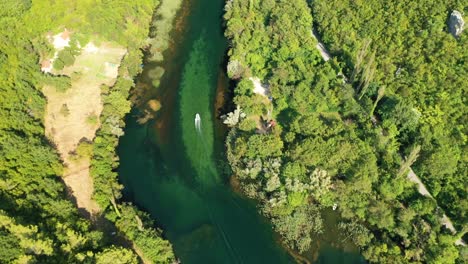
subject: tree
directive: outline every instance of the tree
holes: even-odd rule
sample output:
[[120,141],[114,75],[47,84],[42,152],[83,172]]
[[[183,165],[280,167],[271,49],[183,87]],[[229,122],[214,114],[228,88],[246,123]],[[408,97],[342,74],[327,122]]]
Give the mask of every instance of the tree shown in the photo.
[[64,66],[72,66],[75,61],[75,52],[69,47],[67,47],[58,53],[56,60],[59,61],[61,61]]
[[370,113],[370,116],[373,116],[375,109],[376,108],[378,103],[383,97],[385,93],[386,86],[380,86],[378,90],[378,92],[376,100],[375,99],[374,104]]
[[254,135],[249,138],[247,145],[247,151],[246,156],[250,158],[260,157],[261,158],[274,157],[279,156],[283,153],[281,151],[283,147],[283,143],[279,137],[272,135]]
[[242,112],[239,105],[238,105],[236,109],[232,112],[227,114],[223,122],[225,124],[232,127],[238,124],[241,120],[243,117],[244,119],[246,115],[243,113]]
[[108,248],[107,248],[103,251],[96,254],[96,263],[99,264],[136,264],[138,263],[136,255],[130,250],[122,248],[112,247]]
[[323,232],[323,221],[318,207],[311,205],[305,205],[300,207],[299,207],[290,215],[279,216],[278,218],[273,218],[273,223],[282,235],[286,242],[301,252],[305,252],[309,248],[312,241],[311,234],[319,234]]
[[12,262],[13,260],[18,258],[23,253],[21,249],[19,244],[19,240],[16,237],[9,233],[4,231],[0,231],[0,261],[6,263]]
[[310,180],[309,184],[311,191],[312,195],[317,199],[319,199],[325,194],[328,192],[331,186],[331,178],[327,171],[323,170],[319,168],[316,168],[312,173],[310,176]]
[[408,171],[413,163],[415,162],[419,155],[420,149],[421,151],[421,147],[420,145],[416,145],[411,151],[409,155],[403,162],[400,167],[397,177],[401,177],[404,174],[408,173]]
[[343,242],[344,242],[349,239],[350,239],[357,245],[362,247],[368,245],[371,241],[373,237],[373,234],[364,226],[356,222],[340,222],[338,225],[339,229],[340,229],[344,232],[343,236],[344,236]]
[[230,60],[227,66],[227,73],[229,77],[233,79],[237,79],[240,78],[244,71],[244,69],[243,68],[238,60]]

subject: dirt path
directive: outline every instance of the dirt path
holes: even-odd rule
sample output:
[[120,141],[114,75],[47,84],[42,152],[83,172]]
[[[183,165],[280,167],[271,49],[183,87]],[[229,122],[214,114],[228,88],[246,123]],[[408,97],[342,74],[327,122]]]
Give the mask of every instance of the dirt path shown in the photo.
[[[426,187],[420,179],[414,172],[410,167],[407,177],[410,181],[417,184],[418,191],[421,195],[429,197],[435,200]],[[319,50],[322,57],[327,62],[331,57],[331,56],[323,44],[319,39],[315,32],[312,29],[311,32],[312,36],[316,39],[318,43],[317,42],[316,48]],[[452,222],[448,216],[444,213],[440,220],[443,225],[453,233],[451,234],[456,234],[457,232]],[[465,246],[466,245],[462,238],[459,238],[454,244],[459,245]],[[345,75],[345,79],[347,79]]]
[[[317,40],[316,49],[319,50],[320,53],[324,61],[326,62],[332,58],[331,54],[328,52],[325,46],[321,41],[319,37],[315,31],[313,30],[311,30],[311,34],[313,38]],[[342,78],[343,84],[348,83],[349,79],[345,76],[343,72],[340,72],[336,75],[341,78]]]
[[[417,184],[418,190],[419,193],[424,196],[430,197],[430,198],[435,200],[434,198],[427,189],[420,179],[414,172],[410,167],[407,177],[410,181]],[[443,225],[453,233],[451,234],[456,234],[457,232],[452,222],[448,216],[444,213],[441,219],[440,220],[442,224]],[[456,245],[460,245],[465,246],[465,242],[460,237],[455,243]]]
[[52,70],[53,75],[65,75],[71,77],[71,87],[65,91],[57,91],[55,87],[47,86],[43,88],[43,92],[47,99],[45,119],[45,133],[55,144],[65,166],[63,179],[75,201],[78,208],[86,210],[89,215],[94,215],[100,210],[97,204],[92,198],[93,190],[93,182],[89,172],[90,156],[89,150],[85,155],[81,156],[75,152],[81,141],[90,142],[94,139],[96,131],[100,126],[99,117],[103,108],[101,97],[101,85],[112,86],[115,82],[118,72],[118,66],[127,50],[104,43],[97,47],[91,44],[82,49],[81,55],[77,56],[74,64],[60,71]]
[[411,168],[410,168],[407,176],[410,181],[416,183],[418,187],[418,191],[421,195],[431,197],[429,198],[433,198],[433,197],[422,182],[419,178],[414,172]]
[[311,30],[311,35],[317,40],[317,44],[316,47],[319,51],[321,55],[325,62],[331,59],[331,55],[330,54],[326,49],[324,45],[319,39],[319,38],[313,30]]
[[78,208],[82,208],[92,215],[99,213],[100,209],[96,202],[92,198],[94,188],[92,179],[89,172],[90,160],[85,158],[80,164],[72,163],[68,165],[63,177],[65,184],[70,188],[75,199],[77,204]]

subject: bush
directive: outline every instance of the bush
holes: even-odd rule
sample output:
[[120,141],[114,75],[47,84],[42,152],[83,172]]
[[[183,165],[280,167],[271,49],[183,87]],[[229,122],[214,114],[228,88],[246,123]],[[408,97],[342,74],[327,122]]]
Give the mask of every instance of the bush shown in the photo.
[[80,157],[86,157],[88,158],[92,156],[93,152],[93,146],[92,142],[89,141],[85,139],[86,140],[81,140],[81,141],[76,149],[76,154]]
[[57,60],[61,60],[63,62],[64,66],[69,66],[73,65],[74,61],[75,61],[75,57],[70,49],[65,48],[65,49],[59,52]]
[[57,58],[57,59],[54,60],[53,67],[56,70],[63,70],[64,66],[65,68],[65,63],[61,60]]
[[94,126],[98,124],[99,120],[98,116],[95,114],[93,113],[88,115],[87,120],[86,120],[89,125]]
[[56,90],[60,92],[64,92],[68,90],[71,86],[71,79],[67,76],[55,76],[47,74],[48,75],[43,75],[42,82],[43,85],[47,85],[55,87]]

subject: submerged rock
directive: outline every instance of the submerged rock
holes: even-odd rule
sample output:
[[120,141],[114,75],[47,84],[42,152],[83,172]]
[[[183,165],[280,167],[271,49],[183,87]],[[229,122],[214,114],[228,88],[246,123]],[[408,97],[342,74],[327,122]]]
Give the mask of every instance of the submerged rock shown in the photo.
[[159,101],[155,99],[150,99],[152,100],[149,100],[147,104],[150,109],[155,112],[159,111],[161,109],[161,105],[160,101]]
[[464,22],[462,14],[459,11],[455,10],[451,13],[448,24],[449,30],[449,32],[455,37],[459,37],[462,33],[464,29],[464,26],[465,22]]

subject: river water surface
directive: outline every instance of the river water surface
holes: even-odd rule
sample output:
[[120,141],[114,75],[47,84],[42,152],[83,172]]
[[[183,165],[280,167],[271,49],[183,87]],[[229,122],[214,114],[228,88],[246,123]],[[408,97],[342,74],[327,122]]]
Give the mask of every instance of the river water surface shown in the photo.
[[[226,78],[219,78],[227,46],[222,30],[222,19],[224,0],[192,0],[185,3],[178,19],[173,35],[174,42],[165,54],[165,73],[154,96],[163,104],[154,121],[145,125],[140,125],[136,123],[135,111],[127,117],[125,135],[121,138],[118,150],[120,160],[119,175],[121,182],[125,187],[124,192],[126,200],[132,201],[150,213],[174,247],[175,253],[182,263],[293,263],[293,259],[280,247],[268,221],[259,215],[253,203],[232,191],[228,182],[228,178],[219,167],[222,149],[222,136],[216,126],[214,102],[217,85],[226,86]],[[325,247],[324,255],[318,258],[319,263],[334,263],[327,261],[327,254],[338,257],[339,262],[353,263],[345,260],[348,256],[336,250],[331,250]],[[151,80],[145,74],[158,65],[147,63],[139,81],[150,84]],[[196,122],[195,118],[197,113],[200,118]]]
[[[179,41],[166,53],[166,72],[160,84],[159,98],[161,98],[162,108],[154,123],[143,126],[137,124],[133,116],[129,116],[125,133],[120,142],[118,150],[121,164],[119,169],[120,179],[125,188],[124,192],[127,199],[133,201],[151,214],[162,228],[173,245],[177,257],[184,263],[291,263],[292,259],[288,255],[275,241],[269,223],[257,214],[255,205],[231,191],[226,178],[217,166],[220,148],[215,141],[214,116],[214,101],[219,72],[227,46],[223,34],[221,25],[224,0],[196,0],[189,3],[190,11],[185,21],[186,29],[174,32],[184,34],[173,37]],[[197,112],[201,116],[198,128],[194,125]]]

